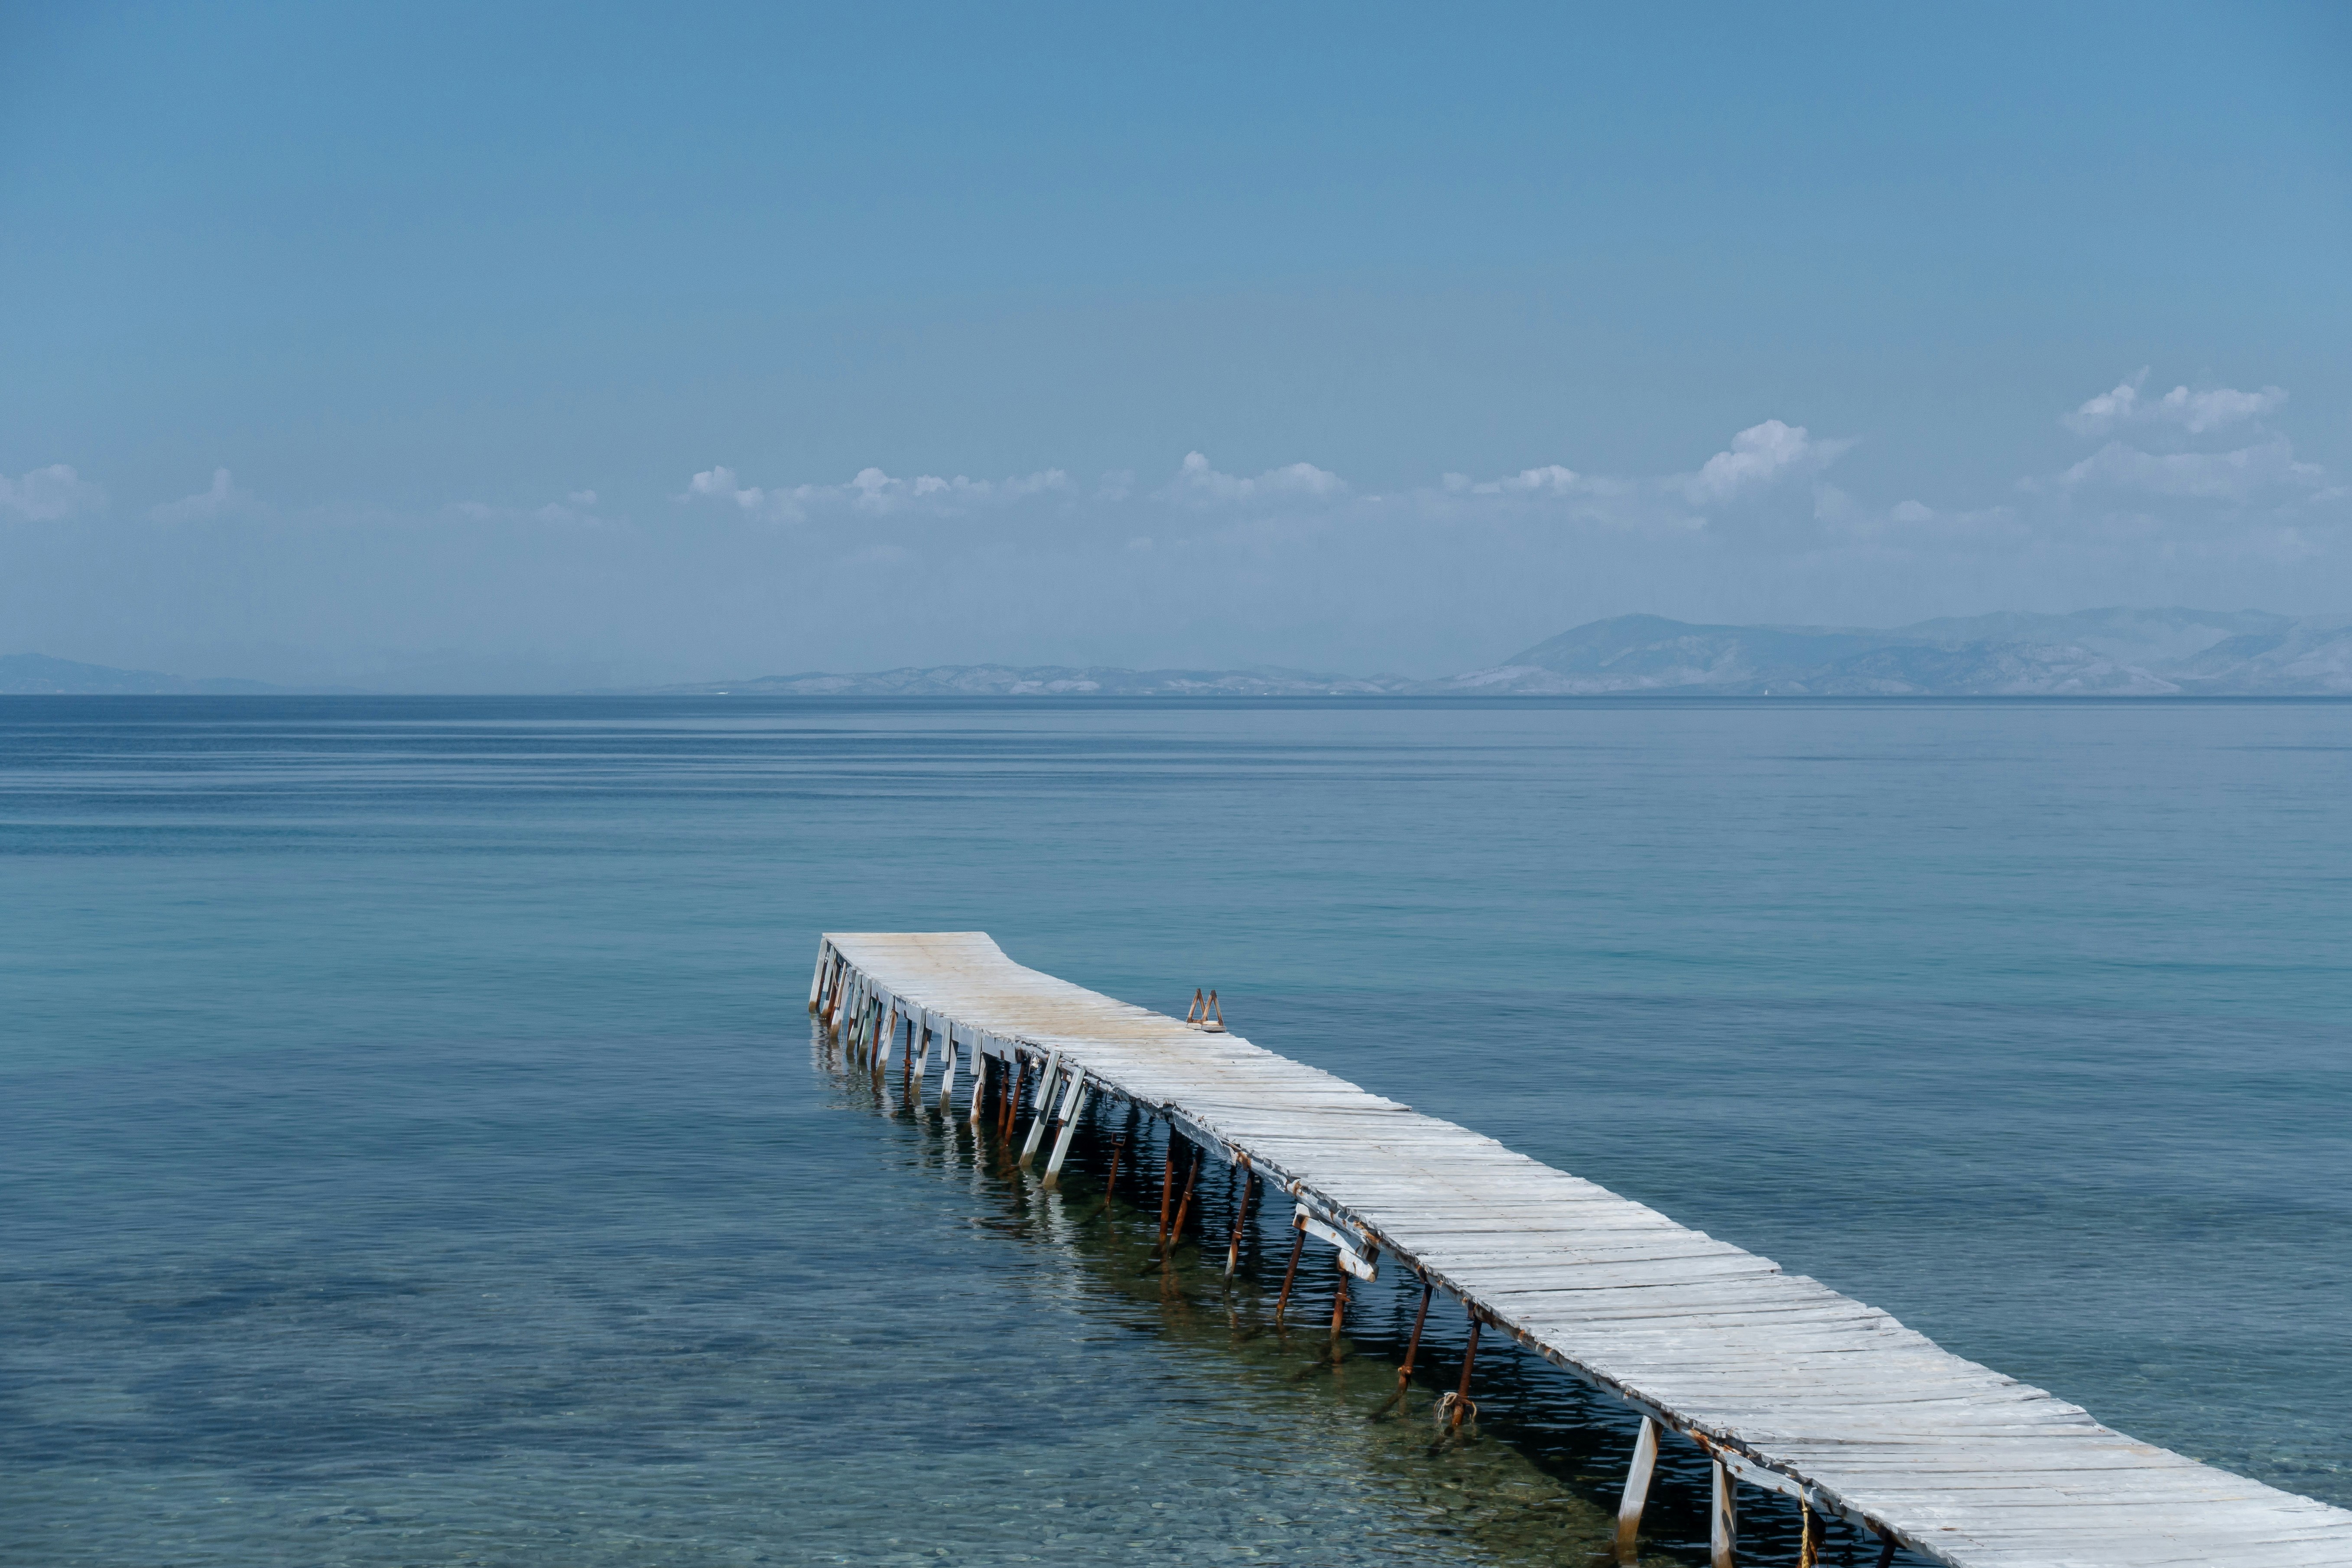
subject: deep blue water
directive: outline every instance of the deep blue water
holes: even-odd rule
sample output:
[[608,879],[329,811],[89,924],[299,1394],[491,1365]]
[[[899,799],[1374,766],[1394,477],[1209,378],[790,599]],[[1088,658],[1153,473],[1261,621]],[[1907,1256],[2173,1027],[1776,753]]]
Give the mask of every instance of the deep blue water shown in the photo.
[[[1240,1033],[1603,1183],[1890,1310],[1953,1349],[2077,1400],[2121,1428],[2308,1494],[2352,1505],[2352,704],[2026,702],[868,703],[833,701],[0,699],[0,1559],[60,1564],[1584,1561],[1622,1469],[1628,1428],[1553,1375],[1497,1355],[1482,1362],[1482,1440],[1432,1458],[1424,1390],[1406,1422],[1365,1419],[1391,1385],[1399,1301],[1360,1293],[1349,1363],[1317,1365],[1318,1341],[1257,1332],[1283,1258],[1253,1247],[1244,1280],[1138,1273],[1150,1234],[1122,1202],[1099,1219],[1100,1144],[1058,1198],[1005,1178],[990,1144],[841,1068],[813,1039],[803,1003],[821,929],[986,929],[1020,962],[1163,1009],[1214,984]],[[1653,1512],[1656,1547],[1687,1555],[1701,1527],[1693,1469],[1675,1456]],[[1757,1561],[1791,1560],[1783,1522],[1758,1509]],[[1450,1376],[1461,1324],[1439,1310],[1431,1360]]]

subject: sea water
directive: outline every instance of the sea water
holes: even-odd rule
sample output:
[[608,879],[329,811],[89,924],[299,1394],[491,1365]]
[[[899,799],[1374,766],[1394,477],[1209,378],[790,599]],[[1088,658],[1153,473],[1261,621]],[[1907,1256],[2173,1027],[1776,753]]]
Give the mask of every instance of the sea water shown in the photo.
[[[1460,1310],[1440,1296],[1402,1415],[1380,1415],[1418,1296],[1391,1278],[1359,1289],[1334,1358],[1329,1266],[1310,1254],[1283,1329],[1270,1324],[1287,1251],[1279,1212],[1251,1215],[1235,1279],[1222,1272],[1234,1194],[1221,1167],[1202,1178],[1202,1240],[1152,1268],[1160,1146],[1132,1146],[1106,1211],[1108,1113],[1055,1194],[1008,1173],[993,1137],[842,1061],[803,1007],[821,930],[984,929],[1018,962],[1167,1011],[1213,985],[1237,1033],[1579,1173],[1891,1311],[1954,1351],[2074,1399],[2122,1429],[2292,1489],[2352,1506],[2352,705],[2306,702],[1057,701],[3,699],[0,727],[0,1559],[38,1564],[1582,1562],[1605,1537],[1632,1432],[1622,1412],[1488,1340],[1473,1441],[1439,1444],[1430,1405],[1461,1366]],[[1686,1562],[1704,1546],[1703,1472],[1668,1439],[1645,1550]],[[1787,1513],[1749,1493],[1752,1560],[1794,1561]]]

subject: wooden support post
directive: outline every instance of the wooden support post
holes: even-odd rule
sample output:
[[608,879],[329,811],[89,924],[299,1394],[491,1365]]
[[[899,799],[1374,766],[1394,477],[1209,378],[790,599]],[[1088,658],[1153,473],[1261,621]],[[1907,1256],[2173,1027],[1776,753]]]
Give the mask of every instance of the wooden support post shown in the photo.
[[1052,1110],[1052,1094],[1059,1067],[1059,1052],[1057,1048],[1049,1057],[1037,1085],[1034,1110],[1027,1135],[1019,1157],[1019,1164],[1025,1169],[1031,1164],[1047,1129]]
[[812,1014],[817,1011],[830,957],[830,948],[828,943],[821,940],[819,955],[814,971],[808,1009]]
[[1734,1482],[1725,1460],[1714,1457],[1712,1463],[1712,1504],[1710,1519],[1710,1568],[1735,1568],[1737,1531]]
[[[927,1083],[928,1061],[930,1051],[932,1033],[926,1015],[919,1014],[910,1018],[910,1043],[908,1077],[917,1087]],[[915,1048],[918,1029],[919,1048]],[[915,1092],[919,1093],[919,1086]]]
[[1087,1086],[1083,1074],[1074,1074],[1059,1118],[1059,1131],[1048,1160],[1044,1184],[1049,1187],[1057,1186],[1058,1173],[1070,1149],[1085,1101]]
[[1475,1310],[1469,1310],[1469,1331],[1464,1365],[1458,1388],[1453,1402],[1449,1428],[1459,1429],[1471,1409],[1470,1390],[1482,1323],[1480,1318]]
[[1241,1170],[1241,1191],[1232,1226],[1224,1273],[1230,1279],[1237,1270],[1239,1244],[1245,1225],[1254,1178],[1247,1158],[1244,1154],[1239,1160]]
[[957,1074],[958,1061],[956,1044],[950,1028],[940,1033],[943,1059],[942,1083],[940,1104],[943,1115],[951,1109],[951,1097]]
[[1286,1302],[1294,1283],[1306,1237],[1304,1215],[1294,1215],[1295,1237],[1294,1246],[1276,1309],[1275,1321],[1278,1327],[1282,1321]]
[[1616,1563],[1629,1566],[1637,1563],[1639,1528],[1655,1464],[1658,1444],[1658,1427],[1654,1418],[1643,1416],[1621,1500],[1615,1539]]
[[878,1040],[879,1049],[874,1063],[877,1068],[887,1067],[890,1059],[896,1044],[900,1018],[898,1005],[895,1000],[888,1006],[887,1021]]

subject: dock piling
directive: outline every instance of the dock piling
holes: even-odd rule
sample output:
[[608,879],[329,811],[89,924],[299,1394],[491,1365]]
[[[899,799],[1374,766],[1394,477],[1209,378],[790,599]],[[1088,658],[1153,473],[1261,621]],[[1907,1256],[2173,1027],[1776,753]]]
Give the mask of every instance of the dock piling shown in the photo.
[[1031,1164],[1045,1135],[1052,1114],[1052,1098],[1059,1068],[1060,1054],[1056,1049],[1049,1057],[1036,1085],[1034,1111],[1028,1131],[1019,1157],[1019,1164],[1025,1169]]
[[1615,1540],[1616,1563],[1629,1567],[1638,1562],[1638,1533],[1657,1456],[1658,1426],[1646,1414],[1642,1418],[1620,1505]]
[[1241,1156],[1238,1162],[1240,1172],[1240,1191],[1231,1231],[1224,1272],[1226,1278],[1231,1279],[1237,1269],[1240,1242],[1246,1220],[1255,1175],[1246,1156]]
[[1422,1276],[1423,1288],[1405,1356],[1398,1370],[1396,1387],[1388,1400],[1370,1417],[1376,1420],[1392,1407],[1401,1405],[1407,1396],[1428,1311],[1435,1288],[1434,1282],[1425,1273]]
[[1305,1217],[1303,1214],[1295,1214],[1293,1222],[1295,1232],[1294,1245],[1276,1304],[1274,1318],[1277,1328],[1282,1324],[1287,1300],[1293,1287],[1306,1238]]
[[1735,1484],[1725,1460],[1719,1456],[1712,1456],[1712,1504],[1710,1517],[1710,1568],[1736,1568],[1736,1539],[1737,1535]]
[[1048,1187],[1057,1186],[1059,1172],[1071,1147],[1088,1089],[1084,1074],[1072,1074],[1068,1090],[1058,1116],[1058,1132],[1048,1159],[1044,1184]]
[[1443,1402],[1449,1430],[1458,1430],[1466,1419],[1475,1415],[1475,1406],[1469,1395],[1482,1327],[1479,1314],[1474,1310],[1469,1311],[1469,1329],[1463,1368],[1457,1390]]
[[[1441,1282],[1470,1315],[1461,1383],[1439,1402],[1440,1450],[1476,1417],[1470,1394],[1482,1328],[1490,1321],[1527,1351],[1630,1405],[1643,1423],[1620,1507],[1620,1560],[1632,1560],[1662,1431],[1679,1432],[1705,1448],[1710,1467],[1710,1553],[1724,1565],[1737,1554],[1737,1486],[1756,1485],[1799,1501],[1802,1568],[1819,1568],[1828,1516],[1877,1538],[1879,1568],[1891,1568],[1902,1542],[1946,1568],[2036,1568],[2060,1555],[2082,1568],[2149,1568],[2202,1561],[2254,1568],[2352,1564],[2352,1512],[2201,1463],[2107,1428],[2077,1405],[1947,1352],[1885,1313],[1581,1178],[1214,1027],[1223,1021],[1215,993],[1200,991],[1191,1023],[1129,1005],[1013,963],[984,932],[826,933],[811,996],[825,1043],[887,1061],[900,1015],[910,1016],[910,1068],[928,1066],[930,1028],[945,1030],[944,1108],[957,1074],[956,1035],[972,1050],[970,1123],[997,1114],[1005,1163],[1033,1075],[1055,1053],[1052,1079],[1039,1085],[1031,1152],[1055,1123],[1053,1089],[1076,1089],[1059,1121],[1066,1136],[1089,1100],[1108,1093],[1167,1126],[1156,1262],[1171,1270],[1207,1150],[1242,1165],[1237,1228],[1261,1183],[1300,1200],[1273,1326],[1281,1330],[1308,1232],[1335,1243],[1342,1270],[1365,1279],[1381,1254],[1421,1272],[1426,1303]],[[1184,1183],[1176,1182],[1177,1138],[1193,1146]],[[1238,1269],[1236,1233],[1228,1233],[1227,1268]],[[1344,1279],[1333,1326],[1345,1329]]]

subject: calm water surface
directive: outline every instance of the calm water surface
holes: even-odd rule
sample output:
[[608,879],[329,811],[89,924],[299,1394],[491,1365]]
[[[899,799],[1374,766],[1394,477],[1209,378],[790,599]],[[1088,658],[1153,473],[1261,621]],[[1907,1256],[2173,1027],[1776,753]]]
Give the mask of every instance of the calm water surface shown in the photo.
[[[1631,1431],[1543,1368],[1482,1357],[1478,1441],[1432,1455],[1429,1389],[1458,1370],[1461,1322],[1440,1306],[1427,1377],[1401,1419],[1376,1420],[1411,1303],[1360,1291],[1336,1369],[1318,1335],[1265,1331],[1284,1252],[1269,1228],[1231,1287],[1214,1268],[1148,1272],[1131,1162],[1105,1215],[1099,1142],[1059,1197],[1007,1178],[995,1146],[827,1058],[803,1007],[820,929],[987,929],[1018,960],[1163,1009],[1215,984],[1241,1033],[1588,1176],[1886,1309],[1954,1349],[2079,1401],[2122,1428],[2296,1490],[2352,1506],[2352,705],[2308,703],[870,703],[808,700],[0,700],[0,1559],[52,1564],[1581,1562],[1601,1536]],[[1673,1454],[1652,1517],[1662,1561],[1702,1546],[1696,1471]],[[1785,1519],[1757,1507],[1757,1561],[1794,1560]],[[1309,1267],[1303,1310],[1328,1313],[1331,1279]],[[1230,1192],[1203,1180],[1208,1223],[1230,1224]]]

